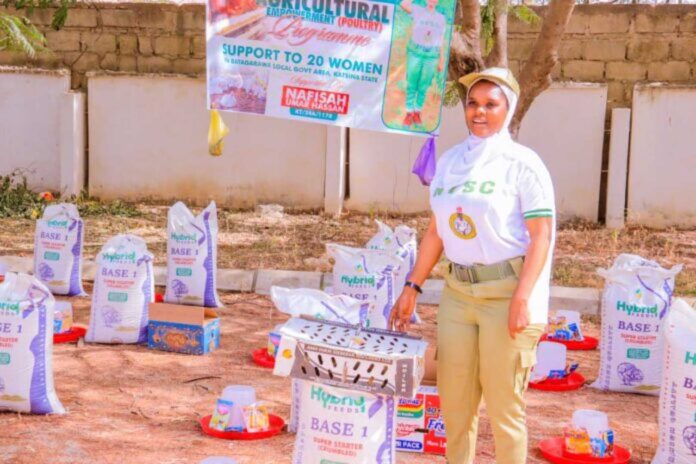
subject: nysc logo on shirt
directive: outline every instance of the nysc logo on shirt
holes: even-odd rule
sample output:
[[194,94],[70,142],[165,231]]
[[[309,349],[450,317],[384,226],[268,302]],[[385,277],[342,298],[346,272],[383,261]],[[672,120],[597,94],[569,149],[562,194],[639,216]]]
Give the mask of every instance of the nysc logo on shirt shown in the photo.
[[477,233],[475,224],[471,217],[463,213],[461,207],[458,207],[456,212],[450,216],[449,223],[451,229],[455,236],[461,239],[468,240],[475,238]]
[[[479,193],[485,195],[489,195],[494,193],[496,184],[495,182],[490,180],[481,182],[470,180],[450,188],[446,192],[449,195]],[[435,189],[433,196],[437,197],[445,193],[445,188],[440,187]]]

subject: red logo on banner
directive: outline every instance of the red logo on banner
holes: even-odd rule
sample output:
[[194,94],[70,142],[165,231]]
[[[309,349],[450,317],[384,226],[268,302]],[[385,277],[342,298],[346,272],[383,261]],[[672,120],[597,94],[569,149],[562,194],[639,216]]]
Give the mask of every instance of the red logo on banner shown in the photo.
[[350,94],[290,86],[283,86],[281,106],[304,109],[330,113],[347,114],[349,103]]

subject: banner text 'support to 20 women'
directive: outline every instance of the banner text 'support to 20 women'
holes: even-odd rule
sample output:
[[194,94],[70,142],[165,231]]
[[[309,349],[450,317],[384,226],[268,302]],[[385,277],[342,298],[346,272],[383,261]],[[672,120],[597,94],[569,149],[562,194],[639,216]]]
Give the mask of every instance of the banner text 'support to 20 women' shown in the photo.
[[402,2],[347,0],[209,0],[207,36],[208,76],[208,102],[210,108],[375,130],[426,134],[436,132],[439,124],[454,5],[454,0],[406,0]]

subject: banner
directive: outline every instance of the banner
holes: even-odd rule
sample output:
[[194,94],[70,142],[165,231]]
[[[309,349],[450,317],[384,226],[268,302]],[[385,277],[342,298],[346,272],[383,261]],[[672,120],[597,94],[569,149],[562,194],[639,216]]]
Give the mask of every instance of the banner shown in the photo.
[[210,109],[259,114],[283,118],[365,129],[422,134],[436,133],[439,127],[455,4],[452,0],[208,0],[207,23],[208,105]]

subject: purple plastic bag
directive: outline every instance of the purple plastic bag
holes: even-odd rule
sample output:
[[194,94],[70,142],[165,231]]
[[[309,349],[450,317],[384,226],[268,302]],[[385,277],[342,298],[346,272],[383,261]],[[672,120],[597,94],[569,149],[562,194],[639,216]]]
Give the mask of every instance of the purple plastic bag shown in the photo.
[[418,176],[422,184],[426,186],[429,186],[435,174],[436,166],[436,154],[435,137],[431,136],[423,145],[419,154],[413,165],[412,172]]

